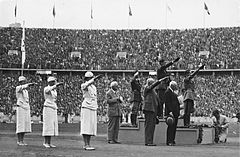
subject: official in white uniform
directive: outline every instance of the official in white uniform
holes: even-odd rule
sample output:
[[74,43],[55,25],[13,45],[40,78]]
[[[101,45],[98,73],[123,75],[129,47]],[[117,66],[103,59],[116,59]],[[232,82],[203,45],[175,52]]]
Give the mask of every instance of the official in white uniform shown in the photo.
[[83,97],[84,99],[82,103],[81,110],[81,126],[80,133],[83,137],[84,141],[84,146],[82,147],[86,150],[95,150],[95,148],[91,146],[90,147],[90,142],[91,136],[95,136],[97,133],[97,110],[98,106],[97,101],[97,89],[95,85],[93,85],[94,81],[100,77],[102,75],[99,75],[95,77],[94,76],[92,72],[89,71],[85,73],[85,79],[84,77],[85,82],[81,84],[81,89],[83,93]]
[[24,76],[20,76],[19,79],[19,83],[20,85],[16,87],[17,108],[16,113],[16,131],[18,138],[17,144],[21,146],[27,145],[28,144],[24,143],[24,137],[25,133],[28,133],[32,131],[31,128],[31,122],[30,111],[29,98],[28,91],[28,87],[35,84],[36,83],[26,83],[26,79]]
[[57,99],[57,89],[56,91],[57,86],[64,84],[62,82],[58,83],[56,82],[56,78],[51,76],[47,79],[48,85],[48,86],[44,88],[44,96],[45,100],[43,108],[43,129],[42,136],[44,136],[45,140],[43,144],[44,147],[48,148],[53,147],[57,147],[51,144],[51,136],[58,136],[58,127],[57,110],[58,108],[56,103]]

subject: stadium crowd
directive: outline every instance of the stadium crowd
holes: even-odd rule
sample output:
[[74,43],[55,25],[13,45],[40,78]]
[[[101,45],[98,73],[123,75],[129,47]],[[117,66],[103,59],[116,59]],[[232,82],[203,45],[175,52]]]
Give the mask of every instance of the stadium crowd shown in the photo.
[[[217,108],[224,114],[230,117],[240,112],[239,99],[240,101],[239,85],[238,81],[239,77],[230,75],[216,76],[209,75],[201,76],[194,77],[196,84],[196,107],[195,116],[210,116],[213,109]],[[70,76],[69,74],[61,74],[57,75],[58,80],[64,82],[64,86],[59,89],[57,102],[59,109],[59,114],[65,115],[70,114],[79,115],[81,102],[83,98],[80,86],[83,80],[83,73],[79,74],[75,74]],[[121,95],[124,97],[124,104],[122,110],[125,112],[130,112],[130,101],[131,91],[130,80],[133,74],[126,74],[123,78],[123,75],[119,74],[113,74],[109,73],[96,82],[96,86],[98,89],[98,102],[99,106],[98,111],[98,115],[105,116],[107,111],[107,108],[105,96],[106,92],[108,89],[111,81],[115,80],[119,82],[120,90]],[[17,79],[19,75],[15,72],[4,72],[1,79],[0,105],[0,112],[4,112],[5,115],[14,114],[13,108],[16,103],[15,88],[18,84]],[[46,76],[42,77],[33,73],[24,74],[30,82],[37,82],[39,85],[31,87],[29,92],[30,98],[31,114],[37,116],[41,115],[44,101],[43,93],[43,89],[46,85]],[[180,87],[184,76],[176,76],[175,79],[179,84]],[[141,81],[142,85],[145,85],[145,82],[148,76],[142,76]]]
[[[205,63],[207,69],[240,69],[240,47],[239,43],[240,39],[240,27],[232,27],[230,28],[216,28],[202,29],[180,30],[153,30],[149,29],[143,30],[80,30],[27,28],[25,36],[26,57],[25,68],[34,69],[69,69],[90,70],[130,70],[141,69],[145,70],[156,69],[158,65],[159,59],[171,60],[179,56],[183,59],[171,69],[196,69],[200,64]],[[240,112],[239,102],[240,96],[238,82],[239,76],[225,75],[217,76],[202,75],[195,78],[197,83],[196,92],[197,95],[195,116],[209,116],[213,108],[218,107],[223,114],[231,117],[232,115]],[[57,79],[64,82],[64,86],[59,89],[58,96],[59,113],[65,115],[70,113],[79,114],[79,106],[82,100],[82,94],[80,88],[83,79],[83,73],[70,75],[66,70],[66,73],[58,74]],[[0,67],[5,68],[21,68],[21,48],[22,28],[8,28],[0,28]],[[130,79],[132,75],[126,73],[126,75],[109,73],[105,73],[104,77],[97,81],[99,109],[98,110],[98,115],[106,115],[107,106],[105,100],[105,94],[109,86],[111,81],[115,80],[119,82],[120,86],[120,91],[125,100],[124,112],[129,112],[131,90],[130,87]],[[4,112],[4,114],[14,114],[13,106],[16,102],[15,92],[15,88],[18,84],[17,80],[20,73],[15,71],[1,71],[0,112]],[[43,89],[46,85],[46,76],[43,77],[32,72],[28,72],[24,74],[31,82],[36,82],[39,84],[30,88],[30,96],[31,114],[38,116],[42,114],[42,107],[44,100],[43,93]],[[144,85],[148,76],[141,76],[141,84]],[[180,85],[183,79],[182,75],[175,78]],[[126,56],[117,55],[117,52],[126,52]],[[78,57],[72,55],[72,52],[79,52]],[[202,50],[210,53],[205,54],[200,56]]]
[[[97,70],[126,69],[130,70],[135,69],[155,69],[157,63],[160,57],[170,61],[177,56],[181,56],[182,60],[180,64],[171,68],[176,69],[184,69],[188,68],[193,69],[201,63],[206,62],[206,69],[220,69],[218,68],[235,69],[240,68],[239,59],[239,53],[240,27],[232,27],[230,28],[216,28],[202,29],[180,30],[153,30],[149,29],[145,30],[80,30],[58,29],[47,29],[27,28],[25,36],[26,58],[25,67],[36,69],[75,69],[88,70],[93,69]],[[1,67],[21,67],[21,46],[22,28],[12,28],[8,27],[0,29],[0,45]],[[9,50],[19,50],[18,55],[9,55]],[[80,53],[79,57],[73,57],[70,53],[75,51]],[[117,52],[126,52],[126,56],[117,56]],[[209,55],[205,53],[202,57],[198,55],[203,51],[208,51]]]

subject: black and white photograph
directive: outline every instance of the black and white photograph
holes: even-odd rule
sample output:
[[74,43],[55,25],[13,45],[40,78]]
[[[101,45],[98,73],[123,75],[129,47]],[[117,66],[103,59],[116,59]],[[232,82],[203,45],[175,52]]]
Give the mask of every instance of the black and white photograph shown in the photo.
[[240,155],[240,0],[0,0],[0,157],[147,157],[236,157]]

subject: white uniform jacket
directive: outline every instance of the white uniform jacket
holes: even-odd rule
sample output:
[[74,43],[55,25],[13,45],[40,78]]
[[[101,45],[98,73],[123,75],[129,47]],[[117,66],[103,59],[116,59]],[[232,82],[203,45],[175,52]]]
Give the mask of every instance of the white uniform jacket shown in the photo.
[[23,84],[25,85],[20,85],[16,87],[16,94],[17,102],[16,119],[16,133],[27,132],[31,132],[31,118],[30,114],[29,97],[28,92],[26,88],[28,87],[28,84]]
[[57,96],[56,85],[52,86],[49,86],[48,84],[48,86],[44,88],[44,96],[45,100],[43,108],[43,129],[42,136],[57,136],[58,134],[58,127],[57,110],[57,103],[56,105]]

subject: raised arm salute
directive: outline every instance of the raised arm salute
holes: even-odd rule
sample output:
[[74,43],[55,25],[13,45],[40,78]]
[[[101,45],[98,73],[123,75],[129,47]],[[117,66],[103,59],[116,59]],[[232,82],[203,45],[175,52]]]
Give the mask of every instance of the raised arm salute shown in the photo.
[[47,79],[48,84],[49,85],[44,88],[44,95],[45,101],[43,107],[43,129],[42,136],[44,136],[45,142],[44,140],[43,146],[47,148],[54,147],[52,148],[57,147],[51,144],[51,136],[58,136],[58,127],[57,110],[58,108],[56,103],[57,101],[57,92],[56,88],[61,85],[63,85],[63,83],[62,82],[58,83],[56,82],[56,78],[51,76]]
[[81,106],[81,128],[80,133],[83,137],[84,141],[84,146],[82,147],[86,150],[94,150],[95,148],[90,145],[90,142],[91,136],[96,136],[97,132],[97,110],[98,106],[97,101],[97,89],[95,85],[93,84],[95,80],[99,79],[102,75],[100,75],[94,76],[92,72],[91,71],[87,71],[85,74],[84,80],[85,82],[81,84],[81,89],[83,93],[83,97],[84,99]]
[[[159,101],[158,109],[158,113],[157,113],[159,117],[163,117],[163,110],[164,98],[164,94],[171,80],[169,79],[171,78],[167,79],[161,82],[156,89],[158,95]],[[165,77],[169,75],[168,74],[166,70],[169,67],[180,60],[180,57],[176,58],[175,60],[171,61],[166,64],[164,60],[160,60],[160,66],[157,70],[157,79],[160,79]]]
[[28,87],[29,87],[36,84],[37,83],[26,83],[27,80],[26,79],[24,76],[20,76],[19,79],[19,86],[16,87],[17,106],[16,117],[16,131],[18,138],[17,144],[21,146],[27,145],[28,144],[24,143],[24,137],[25,133],[31,132],[31,126],[30,107],[29,102]]
[[192,73],[188,70],[186,71],[187,73],[186,79],[185,77],[183,84],[184,100],[184,126],[189,126],[190,124],[190,114],[194,112],[194,106],[195,88],[195,84],[193,80],[192,80],[200,70],[204,68],[204,65],[202,65]]

